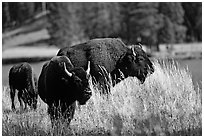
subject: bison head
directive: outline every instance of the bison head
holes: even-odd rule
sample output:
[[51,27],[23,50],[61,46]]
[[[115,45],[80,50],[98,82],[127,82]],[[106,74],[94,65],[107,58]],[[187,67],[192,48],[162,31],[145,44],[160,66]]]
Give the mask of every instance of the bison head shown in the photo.
[[[92,94],[91,91],[89,84],[90,68],[90,62],[88,62],[88,68],[86,72],[83,68],[80,68],[82,67],[72,69],[70,72],[67,70],[65,65],[64,63],[64,68],[65,72],[69,78],[69,83],[68,85],[72,85],[72,90],[77,93],[75,93],[76,100],[79,101],[80,104],[83,105],[89,100]],[[71,84],[70,83],[71,81]]]
[[120,59],[118,65],[117,63],[117,68],[121,70],[123,73],[125,77],[131,76],[135,76],[142,82],[140,83],[144,83],[145,80],[149,72],[151,75],[154,71],[153,65],[152,63],[145,52],[143,51],[141,47],[137,46],[134,47],[130,48],[129,47],[127,53]]

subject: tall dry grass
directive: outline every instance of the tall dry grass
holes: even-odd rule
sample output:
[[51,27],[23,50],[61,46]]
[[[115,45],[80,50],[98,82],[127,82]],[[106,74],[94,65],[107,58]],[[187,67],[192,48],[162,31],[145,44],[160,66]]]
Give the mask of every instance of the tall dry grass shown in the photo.
[[[154,62],[155,72],[147,78],[144,84],[140,84],[137,78],[131,77],[128,78],[111,88],[111,94],[108,96],[99,94],[100,90],[91,83],[91,87],[93,94],[91,98],[86,105],[77,107],[74,117],[69,126],[63,121],[57,126],[51,128],[50,120],[46,112],[46,105],[40,100],[38,111],[30,111],[23,113],[3,112],[3,122],[2,131],[3,135],[202,135],[202,115],[201,92],[194,89],[192,78],[189,71],[186,69],[181,69],[174,63],[164,63],[160,64],[156,61]],[[3,98],[3,107],[10,103],[8,101],[4,102],[8,98]],[[8,93],[8,89],[4,89],[2,93]],[[19,129],[23,131],[22,133],[18,131]],[[6,94],[2,96],[6,97]]]

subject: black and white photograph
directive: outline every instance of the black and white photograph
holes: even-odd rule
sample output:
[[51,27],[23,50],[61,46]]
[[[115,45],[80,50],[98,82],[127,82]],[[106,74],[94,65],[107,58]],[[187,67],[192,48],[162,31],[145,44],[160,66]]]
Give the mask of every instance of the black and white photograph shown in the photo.
[[2,136],[202,136],[202,1],[183,2],[135,1],[43,1],[11,2],[3,1],[2,6],[2,91],[2,116]]

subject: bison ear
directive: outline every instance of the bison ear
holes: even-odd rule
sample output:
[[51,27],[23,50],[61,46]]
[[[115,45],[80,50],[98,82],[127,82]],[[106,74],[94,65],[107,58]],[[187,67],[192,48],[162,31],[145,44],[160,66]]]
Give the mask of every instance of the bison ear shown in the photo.
[[132,47],[131,50],[133,55],[136,56],[136,54],[134,50],[134,47]]
[[66,74],[70,77],[72,76],[72,73],[69,72],[66,67],[65,62],[64,65],[64,70]]
[[86,71],[88,75],[89,73],[90,75],[90,61],[88,61],[88,66]]

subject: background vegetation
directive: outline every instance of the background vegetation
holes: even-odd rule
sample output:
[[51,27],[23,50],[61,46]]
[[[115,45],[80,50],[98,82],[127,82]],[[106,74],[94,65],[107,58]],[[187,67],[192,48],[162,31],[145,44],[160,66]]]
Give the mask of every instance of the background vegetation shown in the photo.
[[31,21],[33,20],[28,20],[33,17],[38,13],[46,10],[48,14],[47,19],[47,26],[49,33],[51,36],[50,43],[60,47],[68,46],[72,44],[98,37],[119,37],[128,44],[137,43],[139,42],[148,46],[153,47],[158,50],[158,45],[162,43],[168,44],[186,42],[202,42],[202,2],[195,2],[191,3],[187,2],[182,3],[178,2],[139,2],[129,3],[131,2],[123,2],[95,3],[91,2],[87,3],[62,3],[58,2],[56,3],[48,2],[50,3],[28,2],[30,3],[20,2],[17,3],[13,2],[4,2],[2,10],[3,14],[3,32],[14,27],[20,26],[27,22]]

